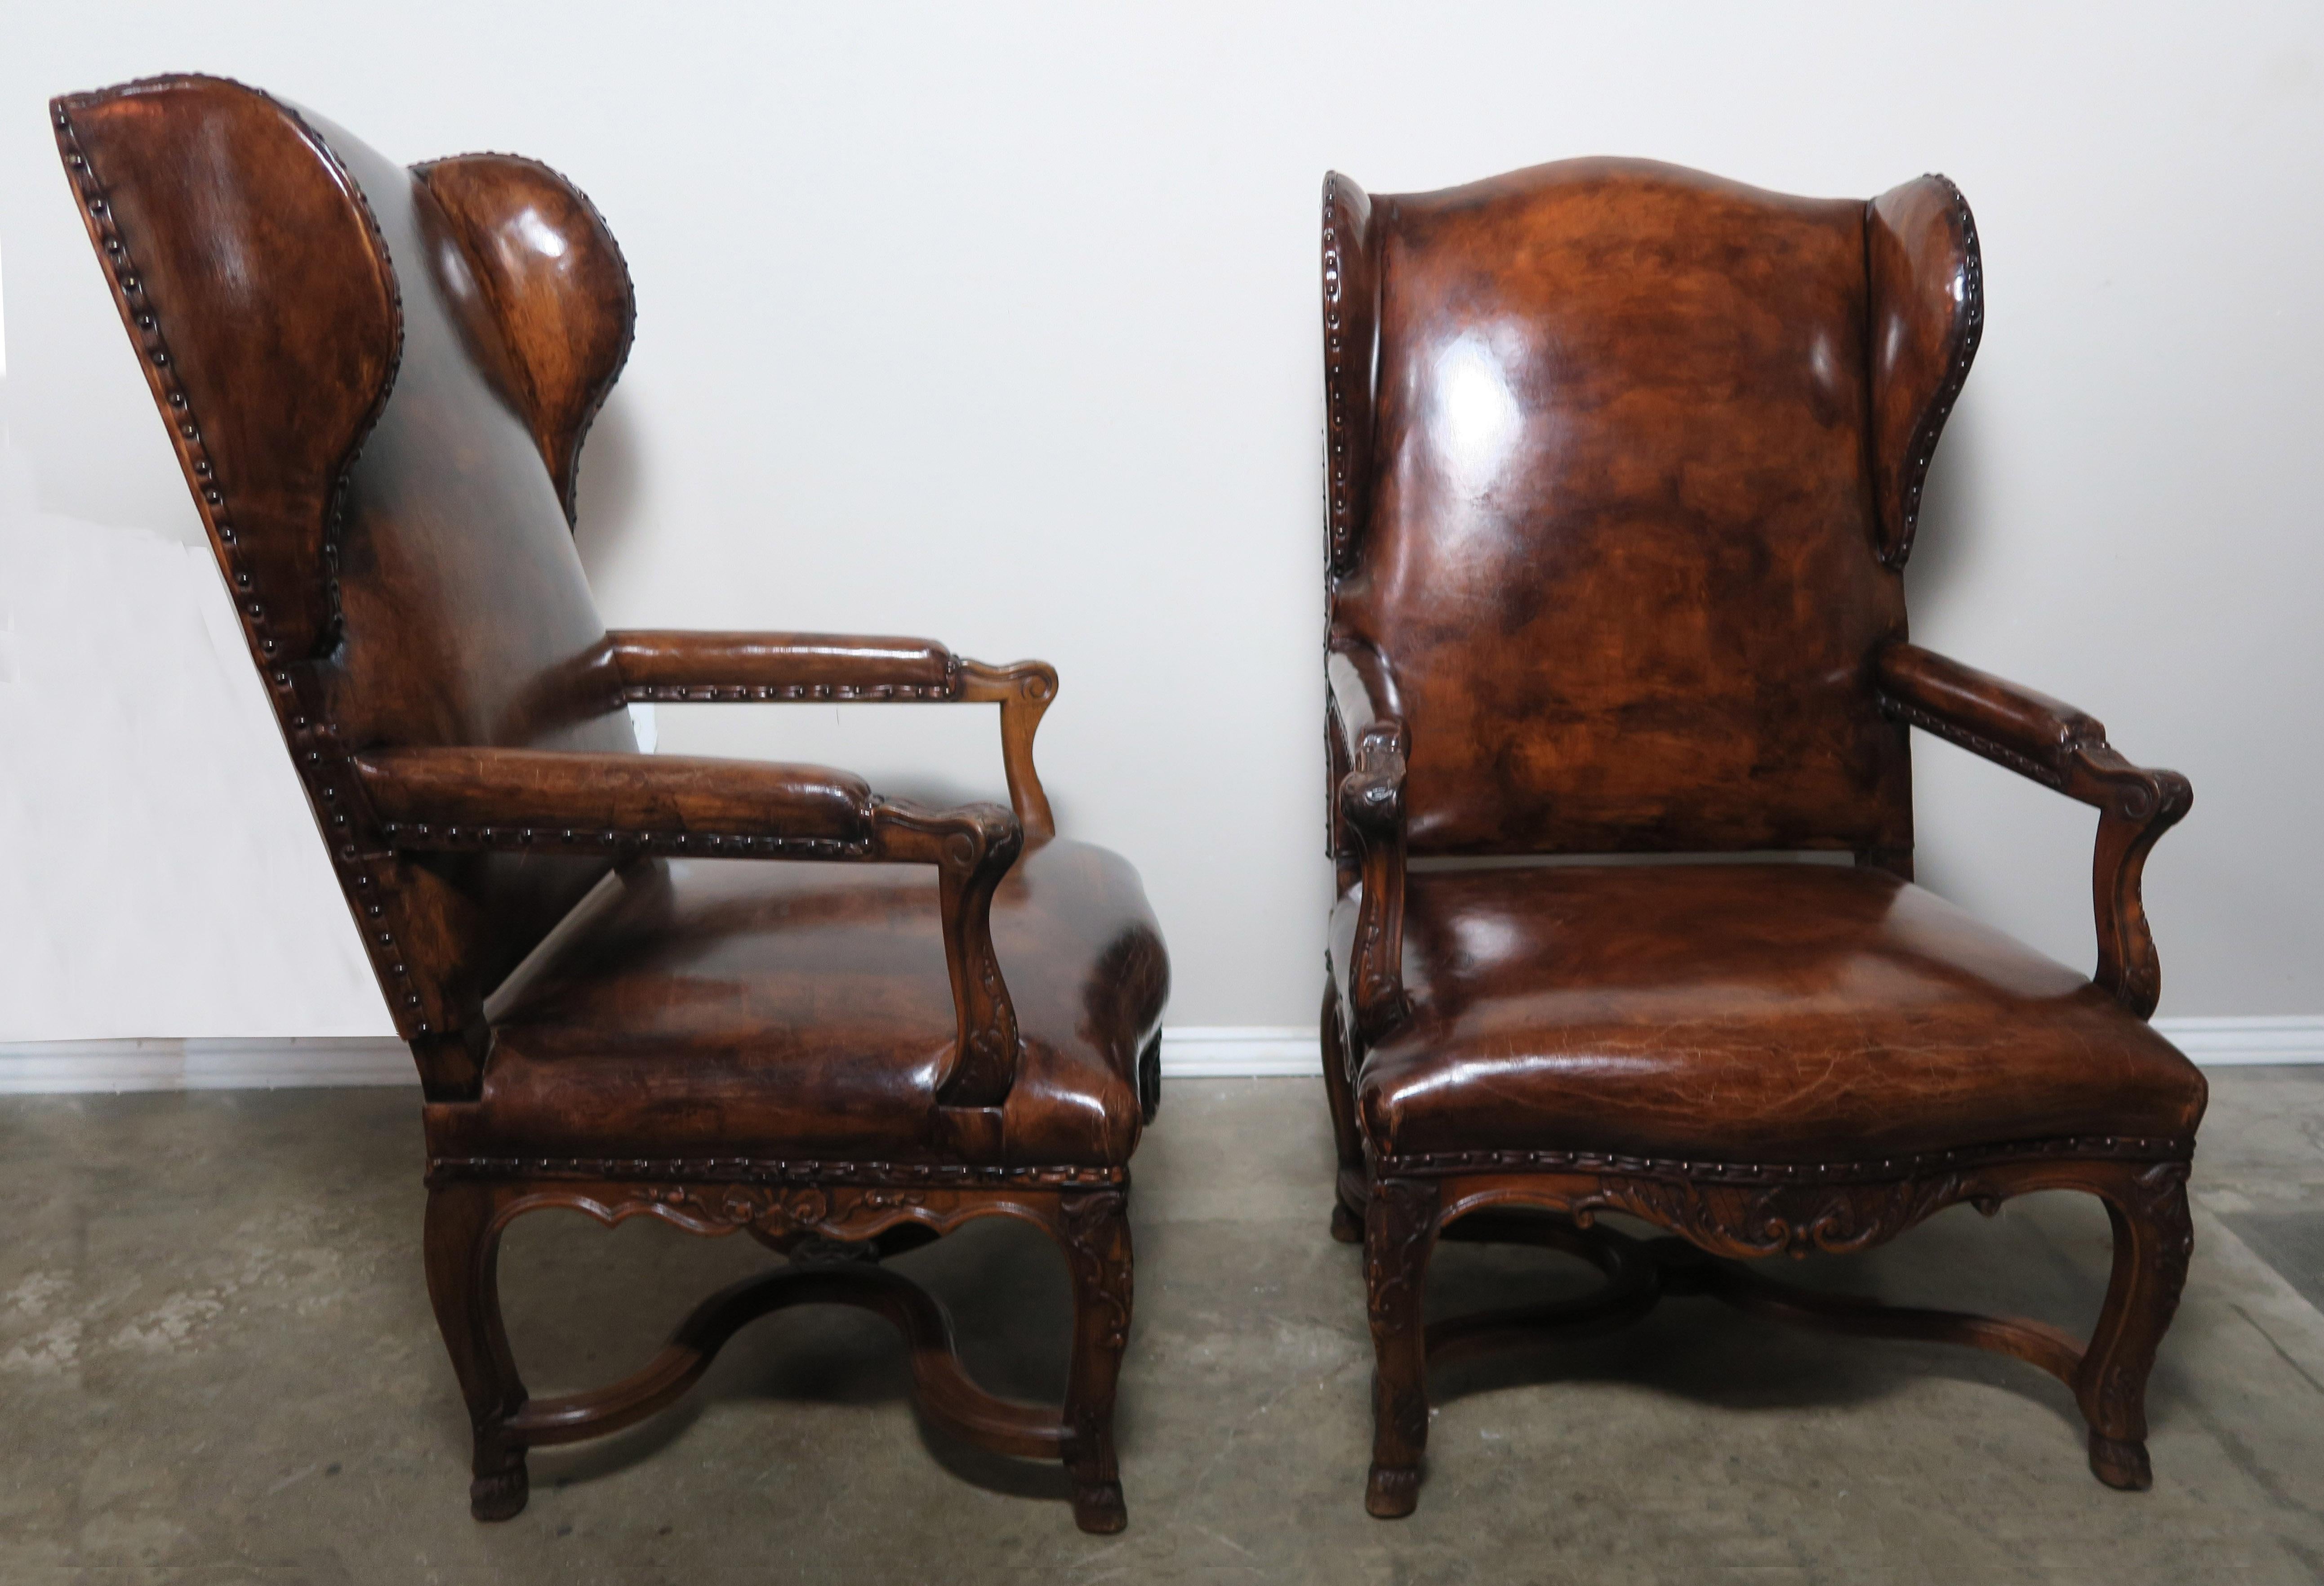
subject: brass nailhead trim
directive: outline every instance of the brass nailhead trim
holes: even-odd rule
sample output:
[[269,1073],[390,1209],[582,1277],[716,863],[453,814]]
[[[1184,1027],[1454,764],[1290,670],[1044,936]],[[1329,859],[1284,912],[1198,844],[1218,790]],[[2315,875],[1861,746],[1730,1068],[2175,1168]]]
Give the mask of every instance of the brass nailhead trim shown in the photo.
[[[168,410],[178,416],[171,437],[196,486],[197,502],[217,541],[217,553],[231,585],[239,591],[253,586],[223,489],[179,377],[153,306],[145,292],[144,278],[118,233],[111,209],[67,112],[60,106],[52,120],[68,168],[94,218],[116,291]],[[290,673],[271,663],[280,649],[260,601],[236,602],[249,643],[267,662],[262,664],[276,697],[276,709],[295,742],[309,737],[336,741],[337,727],[325,721],[309,734],[306,717],[290,715],[297,692]],[[394,985],[390,1002],[415,1010],[421,1002],[391,930],[380,928],[362,932],[376,966]],[[337,797],[319,755],[311,750],[292,759],[319,816],[329,813],[329,825],[344,827],[347,817],[324,809]],[[337,593],[337,530],[345,495],[341,487],[327,529],[324,549],[333,624],[338,621]],[[355,849],[332,843],[330,850],[345,887],[367,891],[375,885],[370,874],[358,868]],[[375,221],[358,194],[357,203],[375,243],[379,240]],[[382,905],[368,899],[359,903],[365,918],[381,917]],[[428,1020],[414,1019],[417,1034],[431,1033]]]
[[782,685],[779,686],[625,685],[621,695],[625,701],[686,703],[821,700],[872,702],[919,700],[944,701],[957,695],[957,682],[942,685]]
[[1927,711],[1882,692],[1877,696],[1878,708],[1891,716],[1921,727],[1984,757],[1995,761],[2054,789],[2063,791],[2065,778],[2061,772],[2025,755]]
[[1965,248],[1966,298],[1954,328],[1955,352],[1947,373],[1916,426],[1904,461],[1901,531],[1895,548],[1881,559],[1887,567],[1901,567],[1908,558],[1916,530],[1924,482],[1939,438],[1961,392],[1981,340],[1983,312],[1981,248],[1971,212],[1960,188],[1940,173],[1929,173],[1949,190]]
[[383,825],[383,833],[392,845],[411,848],[501,851],[554,846],[589,853],[658,850],[742,856],[755,854],[791,854],[807,858],[861,859],[871,854],[870,839],[853,840],[691,832],[650,832],[522,825],[437,825],[430,823],[390,823]]
[[1330,570],[1336,574],[1351,570],[1353,519],[1349,504],[1351,484],[1348,474],[1348,406],[1344,384],[1346,374],[1342,313],[1343,257],[1339,228],[1339,187],[1336,180],[1327,181],[1323,202],[1323,285],[1328,418],[1327,509]]
[[802,1185],[866,1185],[915,1187],[1065,1187],[1120,1185],[1127,1176],[1122,1167],[1050,1166],[1005,1166],[722,1157],[678,1159],[487,1157],[432,1157],[428,1165],[428,1178],[450,1177],[531,1178],[540,1177]]
[[1439,1152],[1381,1157],[1377,1167],[1379,1176],[1422,1176],[1500,1171],[1612,1173],[1749,1185],[1853,1183],[1912,1177],[1968,1166],[2013,1161],[2091,1157],[2181,1161],[2190,1158],[2195,1142],[2182,1137],[2069,1137],[1838,1164],[1756,1164],[1644,1157],[1618,1154],[1559,1150]]

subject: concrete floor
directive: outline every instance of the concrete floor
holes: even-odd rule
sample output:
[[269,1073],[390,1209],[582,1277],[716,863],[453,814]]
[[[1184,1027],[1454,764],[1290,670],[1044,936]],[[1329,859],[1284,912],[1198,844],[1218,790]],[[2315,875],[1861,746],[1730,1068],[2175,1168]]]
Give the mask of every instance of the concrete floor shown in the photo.
[[[848,1312],[781,1314],[743,1333],[681,1407],[606,1443],[535,1454],[531,1507],[499,1527],[466,1517],[466,1422],[423,1294],[417,1102],[409,1091],[341,1091],[13,1099],[0,1104],[0,1581],[15,1582],[1294,1581],[1686,1581],[2103,1582],[2324,1579],[2324,1070],[2221,1072],[2196,1172],[2198,1245],[2190,1285],[2151,1392],[2154,1491],[2116,1494],[2086,1474],[2080,1424],[2063,1388],[2029,1367],[1960,1350],[1803,1333],[1682,1299],[1618,1336],[1438,1373],[1430,1479],[1414,1519],[1383,1524],[1363,1515],[1369,1360],[1357,1252],[1325,1237],[1329,1155],[1319,1085],[1303,1081],[1176,1082],[1137,1163],[1138,1315],[1119,1413],[1130,1529],[1112,1539],[1074,1531],[1059,1471],[983,1455],[918,1427],[885,1323]],[[589,1385],[630,1369],[700,1296],[773,1258],[745,1240],[704,1240],[638,1222],[609,1233],[575,1214],[541,1214],[512,1232],[503,1278],[518,1355],[537,1391]],[[2106,1220],[2094,1203],[2048,1194],[2012,1203],[1991,1223],[1960,1207],[1872,1256],[1794,1268],[1807,1279],[2088,1325],[2107,1272]],[[996,1391],[1051,1398],[1060,1389],[1066,1312],[1060,1263],[1036,1232],[991,1222],[899,1261],[953,1304],[972,1367]],[[1452,1245],[1438,1259],[1434,1297],[1457,1309],[1582,1285],[1580,1264],[1536,1252]]]

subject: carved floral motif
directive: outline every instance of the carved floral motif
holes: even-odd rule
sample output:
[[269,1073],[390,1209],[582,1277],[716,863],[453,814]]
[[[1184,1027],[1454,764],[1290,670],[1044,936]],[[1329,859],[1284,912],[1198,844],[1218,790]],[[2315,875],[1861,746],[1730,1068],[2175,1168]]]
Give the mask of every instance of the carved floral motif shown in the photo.
[[1855,1252],[1885,1241],[1948,1205],[1969,1200],[1988,1216],[1997,1210],[2004,1192],[1973,1175],[1951,1172],[1933,1178],[1880,1184],[1827,1185],[1781,1185],[1762,1186],[1707,1185],[1683,1179],[1607,1176],[1600,1178],[1595,1190],[1573,1198],[1569,1205],[1576,1222],[1587,1227],[1599,1210],[1628,1212],[1683,1235],[1699,1247],[1720,1255],[1738,1257]]
[[1074,1271],[1077,1291],[1102,1317],[1097,1336],[1102,1347],[1117,1351],[1126,1347],[1133,1301],[1133,1276],[1126,1236],[1126,1196],[1117,1189],[1066,1195],[1060,1197],[1058,1227],[1061,1243]]

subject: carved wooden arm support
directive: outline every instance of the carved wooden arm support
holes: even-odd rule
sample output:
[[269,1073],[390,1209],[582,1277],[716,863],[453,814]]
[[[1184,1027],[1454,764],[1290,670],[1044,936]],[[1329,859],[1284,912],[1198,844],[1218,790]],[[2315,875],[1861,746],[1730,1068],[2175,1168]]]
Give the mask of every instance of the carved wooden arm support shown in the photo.
[[1001,668],[958,657],[936,641],[896,637],[705,632],[629,631],[611,634],[624,699],[640,702],[697,702],[796,701],[999,703],[1004,764],[1012,807],[1026,834],[1036,842],[1055,836],[1054,816],[1034,766],[1032,745],[1040,719],[1057,692],[1056,672],[1046,663],[1028,660]]
[[1410,1013],[1401,975],[1406,865],[1404,786],[1408,736],[1387,659],[1368,647],[1335,647],[1326,655],[1332,719],[1338,733],[1336,762],[1348,768],[1334,794],[1337,823],[1360,850],[1361,896],[1349,973],[1358,1035],[1368,1043],[1397,1027]]
[[2134,766],[2107,744],[2104,724],[2072,706],[1914,646],[1899,642],[1883,651],[1877,661],[1881,704],[1886,714],[1933,733],[2099,810],[2092,879],[2098,960],[2094,980],[2140,1019],[2150,1017],[2160,997],[2159,959],[2143,903],[2141,882],[2145,857],[2160,836],[2187,813],[2193,798],[2189,779],[2175,771]]
[[678,757],[460,748],[384,750],[355,754],[351,763],[386,845],[396,850],[659,853],[715,857],[928,863],[938,867],[942,928],[957,1019],[955,1053],[938,1083],[937,1100],[947,1108],[997,1108],[1012,1085],[1019,1046],[1013,1008],[991,941],[989,912],[995,890],[1023,847],[1022,828],[1012,812],[987,803],[937,811],[878,798],[859,777],[825,768]]

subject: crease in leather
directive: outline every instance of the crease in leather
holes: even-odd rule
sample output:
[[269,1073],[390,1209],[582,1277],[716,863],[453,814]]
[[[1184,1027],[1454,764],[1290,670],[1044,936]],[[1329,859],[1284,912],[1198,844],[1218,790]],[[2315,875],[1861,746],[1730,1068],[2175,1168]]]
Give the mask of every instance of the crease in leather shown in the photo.
[[[955,1031],[930,866],[638,860],[599,890],[487,1004],[495,1040],[480,1101],[430,1108],[431,1147],[441,1154],[628,1155],[646,1138],[666,1155],[926,1163],[949,1159],[934,1130],[936,1075]],[[991,914],[994,944],[1016,1007],[1025,1048],[1003,1112],[1004,1165],[1112,1166],[1128,1162],[1142,1128],[1135,1065],[1158,1025],[1168,989],[1167,956],[1134,869],[1111,853],[1066,840],[1031,845],[997,890]]]
[[[2201,1118],[2207,1088],[2195,1065],[2083,976],[2018,944],[1925,890],[1872,868],[1781,864],[1440,869],[1412,873],[1406,881],[1405,982],[1416,1010],[1410,1022],[1369,1051],[1357,1078],[1360,1120],[1374,1148],[1385,1156],[1472,1149],[1581,1150],[1756,1163],[1852,1160],[2061,1136],[2186,1137]],[[1343,991],[1356,899],[1334,911],[1332,964]]]

